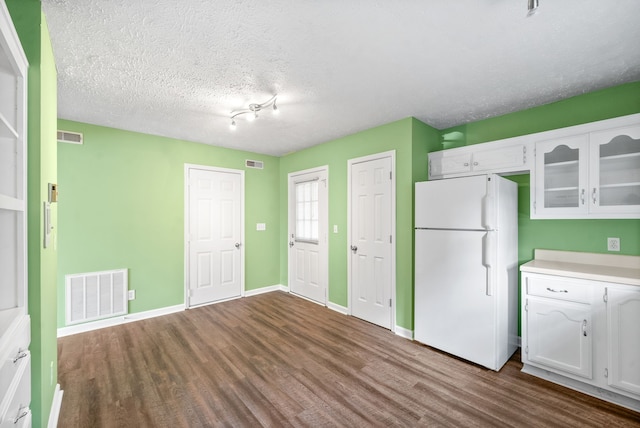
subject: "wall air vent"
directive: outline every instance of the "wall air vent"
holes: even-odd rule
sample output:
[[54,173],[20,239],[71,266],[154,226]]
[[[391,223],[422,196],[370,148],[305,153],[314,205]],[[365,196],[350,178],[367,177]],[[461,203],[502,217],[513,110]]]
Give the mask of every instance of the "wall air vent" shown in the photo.
[[128,314],[128,269],[119,269],[117,270],[65,275],[66,305],[66,322],[67,326],[79,323],[98,320],[100,319],[124,315]]
[[264,166],[262,161],[250,160],[246,160],[245,162],[245,166],[248,168],[263,169]]
[[57,130],[57,140],[58,142],[74,144],[83,144],[83,134],[81,133],[67,131]]

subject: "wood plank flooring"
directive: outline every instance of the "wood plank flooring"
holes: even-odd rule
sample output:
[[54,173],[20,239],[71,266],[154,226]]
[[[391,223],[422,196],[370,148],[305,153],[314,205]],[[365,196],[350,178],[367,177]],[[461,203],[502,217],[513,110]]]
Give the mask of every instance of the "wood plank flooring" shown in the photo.
[[640,414],[521,373],[520,357],[517,353],[498,374],[397,336],[389,331],[282,292],[273,292],[59,339],[59,378],[64,395],[59,422],[59,427],[195,427],[218,426],[241,427],[415,426],[496,427],[640,427]]

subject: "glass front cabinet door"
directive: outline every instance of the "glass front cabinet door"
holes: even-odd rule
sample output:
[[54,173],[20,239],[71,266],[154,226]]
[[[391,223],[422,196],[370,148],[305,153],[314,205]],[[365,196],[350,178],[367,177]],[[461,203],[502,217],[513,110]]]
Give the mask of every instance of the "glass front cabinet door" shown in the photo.
[[587,214],[588,210],[587,192],[588,186],[588,150],[589,142],[587,134],[536,142],[536,151],[535,204],[534,209],[536,214],[559,218]]
[[591,211],[595,213],[631,214],[640,212],[640,125],[631,126],[598,132],[591,132],[590,137],[590,184],[589,195],[591,206]]
[[540,141],[535,142],[535,172],[532,184],[532,218],[640,218],[640,123],[627,126],[618,127]]

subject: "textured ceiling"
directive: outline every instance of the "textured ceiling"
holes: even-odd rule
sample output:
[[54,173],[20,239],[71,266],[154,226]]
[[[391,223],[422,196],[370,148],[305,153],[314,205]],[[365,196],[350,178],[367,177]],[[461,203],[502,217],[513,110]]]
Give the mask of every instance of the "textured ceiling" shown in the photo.
[[[52,39],[58,74],[58,111],[61,118],[277,156],[410,116],[440,129],[535,106],[622,83],[640,80],[640,0],[540,0],[540,13],[526,19],[527,0],[321,0],[42,0]],[[230,131],[230,111],[268,100],[276,92],[281,115],[275,116],[266,111],[252,124],[241,118],[235,131]]]

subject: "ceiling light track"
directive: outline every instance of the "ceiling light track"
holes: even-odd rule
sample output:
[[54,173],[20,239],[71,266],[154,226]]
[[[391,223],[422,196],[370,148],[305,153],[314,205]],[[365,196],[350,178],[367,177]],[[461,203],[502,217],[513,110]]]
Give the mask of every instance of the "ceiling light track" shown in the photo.
[[274,94],[268,101],[261,103],[253,103],[249,104],[248,108],[239,110],[232,111],[230,116],[231,122],[231,128],[235,130],[236,124],[235,118],[242,115],[248,114],[247,118],[248,122],[258,118],[258,112],[268,108],[272,109],[274,113],[279,113],[279,111],[276,102],[277,98],[277,94]]

